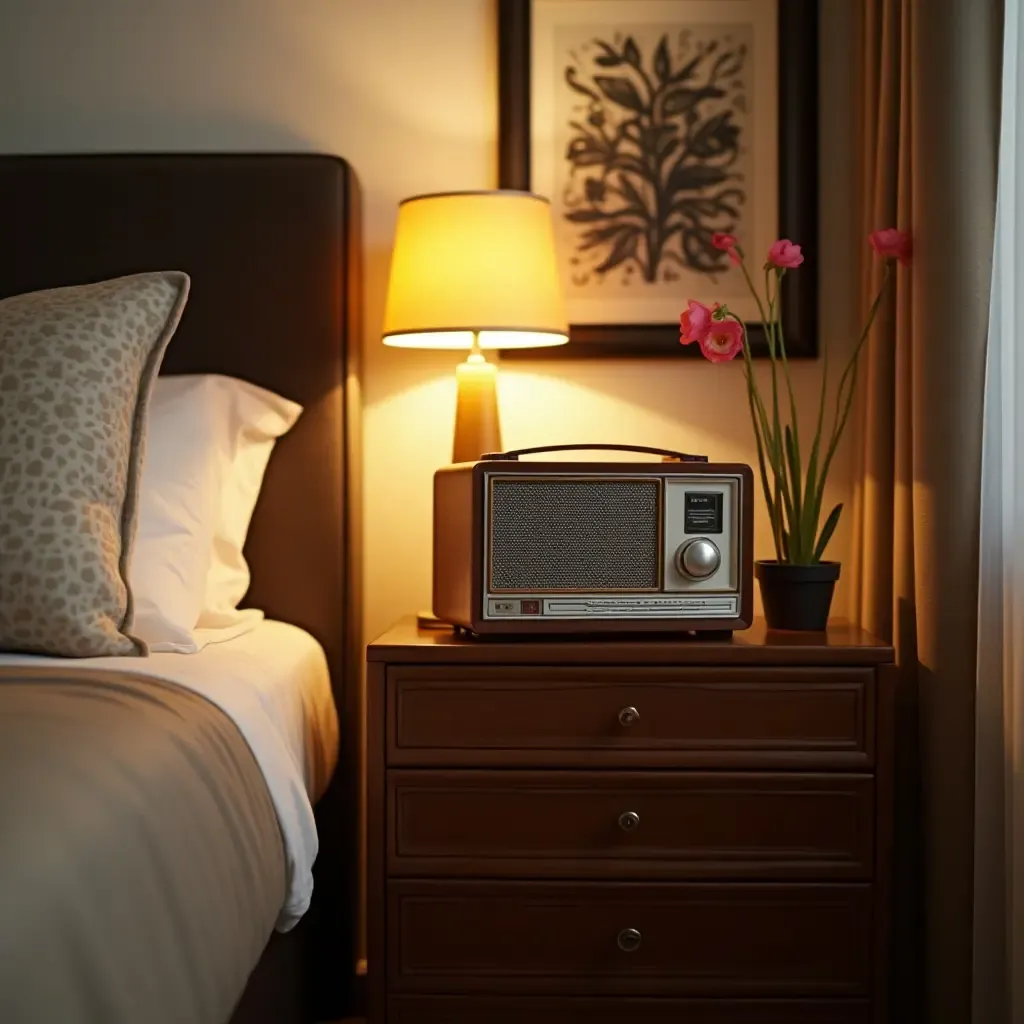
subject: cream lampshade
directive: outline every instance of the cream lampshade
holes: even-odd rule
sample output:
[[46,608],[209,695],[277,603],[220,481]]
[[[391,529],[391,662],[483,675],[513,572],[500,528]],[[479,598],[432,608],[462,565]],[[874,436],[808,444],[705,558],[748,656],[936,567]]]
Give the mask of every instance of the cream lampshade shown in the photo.
[[530,193],[500,190],[423,195],[407,199],[400,206],[384,317],[383,342],[394,347],[468,350],[470,356],[457,369],[458,392],[452,462],[473,461],[485,452],[501,450],[496,388],[496,367],[484,359],[483,350],[551,346],[567,343],[568,331],[556,261],[552,221],[548,201]]

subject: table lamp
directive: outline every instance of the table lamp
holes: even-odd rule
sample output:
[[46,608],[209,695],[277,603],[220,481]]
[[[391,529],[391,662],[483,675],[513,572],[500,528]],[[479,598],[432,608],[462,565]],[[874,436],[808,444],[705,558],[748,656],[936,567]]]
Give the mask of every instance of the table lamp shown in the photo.
[[433,194],[413,197],[400,203],[384,319],[383,338],[385,345],[409,348],[468,350],[469,356],[456,370],[457,396],[452,462],[474,461],[487,452],[501,450],[496,384],[497,368],[482,354],[488,349],[555,346],[568,342],[568,329],[558,274],[550,206],[546,199],[526,192],[499,190]]

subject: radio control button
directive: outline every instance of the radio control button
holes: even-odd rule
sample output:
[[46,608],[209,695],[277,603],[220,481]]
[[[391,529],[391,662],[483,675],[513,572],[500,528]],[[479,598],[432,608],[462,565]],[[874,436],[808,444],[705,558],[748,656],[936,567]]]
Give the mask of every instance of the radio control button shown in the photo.
[[683,575],[696,580],[705,579],[713,575],[721,565],[721,554],[714,542],[706,538],[697,538],[681,545],[676,554],[676,562],[679,572]]

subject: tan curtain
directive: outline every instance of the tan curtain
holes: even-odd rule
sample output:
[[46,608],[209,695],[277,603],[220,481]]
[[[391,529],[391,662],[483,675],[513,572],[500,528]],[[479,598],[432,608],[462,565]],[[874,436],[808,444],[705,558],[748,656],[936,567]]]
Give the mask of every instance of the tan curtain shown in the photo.
[[[971,974],[974,696],[977,614],[979,487],[984,367],[995,200],[1001,0],[862,0],[862,230],[894,225],[914,232],[914,268],[899,273],[895,300],[877,320],[862,366],[858,391],[851,585],[853,618],[893,644],[916,693],[915,729],[903,730],[904,763],[918,765],[919,847],[912,861],[901,860],[901,892],[918,885],[919,903],[905,902],[899,923],[900,999],[898,1019],[964,1024],[971,1019]],[[866,260],[862,283],[864,311],[878,286],[878,267]]]

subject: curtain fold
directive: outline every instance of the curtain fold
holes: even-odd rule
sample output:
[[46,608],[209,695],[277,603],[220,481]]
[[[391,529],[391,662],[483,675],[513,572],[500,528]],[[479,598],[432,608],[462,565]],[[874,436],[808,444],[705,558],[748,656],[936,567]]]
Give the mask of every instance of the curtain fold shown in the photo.
[[1017,354],[1024,327],[1024,123],[1024,15],[1021,0],[1006,0],[998,190],[983,421],[976,720],[974,975],[973,1024],[1017,1024],[1024,1021],[1024,408],[1024,360]]
[[[911,406],[909,348],[894,344],[895,339],[909,336],[911,274],[901,268],[897,272],[894,303],[885,302],[877,316],[864,351],[859,372],[854,469],[853,543],[850,568],[853,617],[867,630],[890,641],[904,639],[893,635],[895,603],[912,592],[912,546],[903,535],[897,545],[893,522],[905,525],[912,520],[905,507],[896,517],[897,497],[904,507],[909,496],[909,432],[896,433],[896,416],[904,416]],[[871,0],[864,4],[861,116],[861,236],[864,240],[873,229],[890,226],[911,228],[910,61],[909,3],[904,0]],[[881,283],[883,267],[866,249],[861,272],[861,303],[866,313]]]
[[[905,959],[898,1020],[964,1024],[970,1020],[972,968],[974,717],[979,500],[983,382],[994,215],[1002,0],[862,0],[862,225],[865,231],[893,225],[914,232],[914,267],[899,274],[895,297],[876,321],[861,368],[854,448],[854,503],[851,578],[851,617],[895,645],[899,663],[916,691],[916,729],[903,731],[904,763],[917,765],[920,842],[914,862],[901,861],[901,893],[916,885],[920,894],[911,919],[900,919],[899,950]],[[864,310],[877,288],[877,268],[867,263],[862,278]],[[907,951],[921,947],[920,964],[906,961]]]

